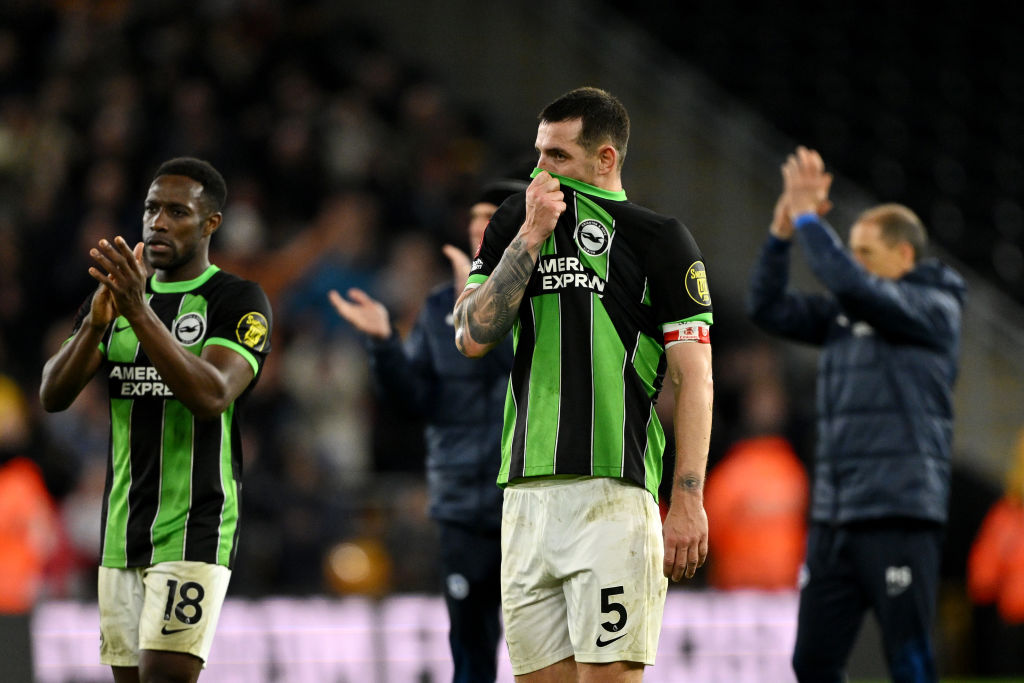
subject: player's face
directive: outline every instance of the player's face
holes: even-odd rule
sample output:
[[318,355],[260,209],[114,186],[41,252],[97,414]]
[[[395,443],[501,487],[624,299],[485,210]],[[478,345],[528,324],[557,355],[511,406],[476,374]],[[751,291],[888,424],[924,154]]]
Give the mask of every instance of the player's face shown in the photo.
[[164,175],[155,179],[149,189],[144,206],[143,223],[143,240],[145,244],[145,257],[154,268],[166,271],[174,271],[192,262],[196,257],[204,240],[212,231],[209,224],[213,217],[207,214],[201,201],[202,185],[189,177],[177,175]]
[[469,240],[470,254],[476,255],[477,251],[482,240],[486,228],[491,218],[497,209],[497,206],[488,202],[478,202],[472,206],[470,210],[469,231]]
[[537,166],[544,170],[593,185],[598,183],[598,161],[596,153],[592,157],[577,141],[582,128],[582,120],[578,118],[564,121],[554,122],[543,121],[539,124],[535,147],[539,155]]
[[913,254],[911,246],[904,242],[889,244],[884,240],[880,226],[873,222],[858,222],[852,227],[849,241],[850,249],[855,260],[871,273],[887,279],[898,279],[913,268]]

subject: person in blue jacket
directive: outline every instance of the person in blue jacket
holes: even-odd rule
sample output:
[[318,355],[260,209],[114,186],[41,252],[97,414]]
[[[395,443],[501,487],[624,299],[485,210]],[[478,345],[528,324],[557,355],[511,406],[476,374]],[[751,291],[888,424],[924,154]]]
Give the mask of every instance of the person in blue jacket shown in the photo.
[[[800,146],[782,166],[784,188],[750,285],[747,313],[762,330],[821,347],[817,385],[817,441],[810,528],[801,584],[797,634],[792,663],[799,682],[845,681],[844,668],[866,610],[873,610],[880,625],[890,675],[894,681],[938,681],[930,631],[936,608],[941,546],[950,490],[953,419],[952,390],[957,374],[965,280],[951,268],[924,255],[927,239],[924,225],[908,207],[887,203],[864,211],[851,227],[848,252],[823,216],[830,209],[829,192],[832,179],[817,152]],[[787,288],[791,246],[794,240],[825,293],[799,294]]]
[[[424,418],[430,515],[439,525],[441,567],[450,626],[449,639],[456,683],[495,681],[497,673],[497,649],[501,635],[500,610],[500,534],[502,491],[497,485],[504,404],[513,357],[511,334],[490,356],[479,360],[465,358],[455,346],[452,312],[457,293],[462,291],[470,270],[470,258],[458,248],[448,244],[443,249],[453,266],[453,281],[439,286],[429,294],[404,344],[392,328],[386,307],[358,288],[348,290],[348,300],[332,289],[328,297],[338,313],[365,335],[371,369],[378,395],[395,409]],[[487,184],[470,210],[469,241],[474,254],[492,215],[505,198],[528,187],[526,180],[504,179]]]

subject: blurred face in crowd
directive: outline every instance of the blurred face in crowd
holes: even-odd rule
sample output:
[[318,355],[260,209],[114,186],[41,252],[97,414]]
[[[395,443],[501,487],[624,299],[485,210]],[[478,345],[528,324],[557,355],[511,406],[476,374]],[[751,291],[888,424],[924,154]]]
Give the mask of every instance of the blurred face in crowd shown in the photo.
[[[154,268],[174,273],[192,262],[200,255],[200,262],[205,262],[205,253],[200,253],[201,246],[220,224],[221,213],[209,214],[202,200],[202,185],[188,176],[164,175],[155,179],[149,189],[144,207],[143,226],[143,240],[145,244],[145,255],[148,262]],[[199,275],[190,271],[182,274],[189,278]]]
[[862,221],[855,224],[851,230],[849,244],[854,259],[868,271],[883,278],[898,279],[911,270],[914,265],[914,248],[906,241],[890,243],[883,238],[881,227],[876,222]]
[[478,202],[472,206],[470,210],[469,229],[469,240],[470,254],[476,255],[480,244],[481,244],[485,230],[491,218],[496,211],[498,207],[494,204],[487,202]]
[[582,120],[578,118],[556,122],[540,121],[535,146],[539,156],[537,166],[543,170],[563,176],[575,179],[591,185],[599,186],[597,153],[590,155],[577,141],[582,129]]

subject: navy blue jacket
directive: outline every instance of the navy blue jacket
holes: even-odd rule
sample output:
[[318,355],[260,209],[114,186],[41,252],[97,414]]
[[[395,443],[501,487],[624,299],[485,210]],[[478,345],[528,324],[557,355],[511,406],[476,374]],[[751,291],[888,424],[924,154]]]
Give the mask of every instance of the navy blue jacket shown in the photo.
[[962,308],[966,293],[965,282],[957,272],[933,259],[926,259],[897,281],[873,276],[853,260],[826,221],[801,219],[795,235],[813,273],[829,292],[821,294],[799,294],[787,290],[790,243],[772,237],[763,248],[751,282],[747,313],[763,329],[790,339],[821,346],[817,384],[817,445],[811,515],[814,521],[836,524],[880,518],[902,517],[945,522],[950,488],[953,416],[952,387],[957,376]]
[[455,298],[453,286],[448,284],[437,288],[429,295],[403,347],[396,334],[387,340],[369,340],[370,364],[378,394],[392,407],[425,420],[429,513],[433,519],[486,530],[499,530],[503,491],[495,484],[501,461],[500,449],[504,406],[513,355],[511,335],[482,359],[468,359],[455,347],[452,314]]

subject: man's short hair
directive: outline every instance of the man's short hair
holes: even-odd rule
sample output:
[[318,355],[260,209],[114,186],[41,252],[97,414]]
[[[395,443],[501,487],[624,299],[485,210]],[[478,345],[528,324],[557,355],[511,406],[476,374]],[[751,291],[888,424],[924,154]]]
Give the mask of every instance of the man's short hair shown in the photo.
[[566,93],[544,107],[538,117],[540,121],[554,123],[579,118],[583,124],[577,142],[589,153],[593,153],[602,144],[610,142],[618,153],[618,165],[620,170],[626,155],[630,130],[630,122],[627,110],[617,98],[606,91],[593,87],[580,87]]
[[164,162],[157,170],[152,179],[165,175],[178,175],[188,177],[200,184],[203,188],[202,199],[211,214],[219,212],[223,209],[227,195],[226,183],[222,175],[207,161],[191,157],[179,157]]
[[895,203],[887,203],[867,209],[858,216],[856,222],[870,222],[878,225],[882,239],[891,246],[904,241],[910,244],[914,251],[914,262],[918,262],[924,257],[928,242],[927,232],[921,220],[914,211],[903,205]]

